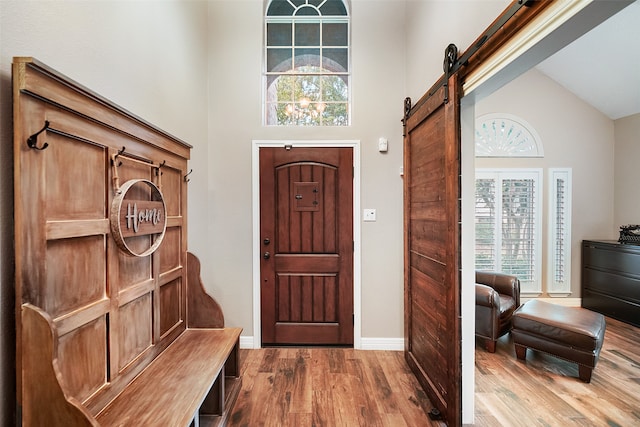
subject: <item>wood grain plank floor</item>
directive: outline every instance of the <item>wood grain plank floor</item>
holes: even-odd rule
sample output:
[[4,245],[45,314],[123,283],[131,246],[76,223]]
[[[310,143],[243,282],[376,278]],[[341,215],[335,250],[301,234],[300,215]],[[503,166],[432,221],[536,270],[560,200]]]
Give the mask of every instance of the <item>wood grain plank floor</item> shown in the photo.
[[486,426],[608,426],[613,427],[640,426],[640,329],[607,317],[607,327],[603,347],[590,383],[579,381],[577,365],[540,352],[528,350],[526,362],[517,361],[511,335],[503,336],[498,342],[496,354],[491,354],[484,351],[480,341],[476,345],[476,373],[475,426]]
[[[405,362],[403,353],[392,351],[369,351],[349,349],[315,348],[271,348],[252,350],[243,349],[240,353],[243,379],[243,386],[229,421],[228,426],[289,426],[293,427],[348,426],[445,426],[442,422],[430,420],[427,415],[432,406]],[[518,361],[509,334],[498,341],[496,354],[487,353],[481,340],[476,342],[476,371],[475,425],[482,427],[507,426],[609,426],[613,427],[640,426],[640,329],[607,317],[607,330],[599,361],[589,384],[579,381],[577,365],[545,354],[528,350],[526,362]]]
[[445,426],[442,422],[432,421],[425,415],[432,407],[427,397],[406,364],[402,352],[386,351],[369,351],[339,348],[267,348],[240,351],[243,380],[243,386],[227,426],[288,426],[292,427],[313,426],[350,426],[384,427],[389,426]]

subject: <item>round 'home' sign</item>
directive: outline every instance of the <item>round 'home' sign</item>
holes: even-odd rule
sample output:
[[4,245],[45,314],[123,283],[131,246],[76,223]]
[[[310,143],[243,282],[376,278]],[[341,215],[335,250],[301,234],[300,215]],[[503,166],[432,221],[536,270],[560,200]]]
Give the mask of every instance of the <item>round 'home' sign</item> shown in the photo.
[[[112,232],[117,245],[126,253],[133,256],[142,257],[150,255],[159,247],[165,235],[167,219],[166,214],[166,208],[163,196],[159,188],[149,180],[143,179],[134,179],[126,182],[120,187],[120,191],[112,202],[110,219]],[[141,253],[134,251],[127,243],[127,238],[150,235],[155,235],[151,245]],[[148,194],[149,188],[151,197],[147,200],[138,200],[126,197],[128,193],[133,194]]]

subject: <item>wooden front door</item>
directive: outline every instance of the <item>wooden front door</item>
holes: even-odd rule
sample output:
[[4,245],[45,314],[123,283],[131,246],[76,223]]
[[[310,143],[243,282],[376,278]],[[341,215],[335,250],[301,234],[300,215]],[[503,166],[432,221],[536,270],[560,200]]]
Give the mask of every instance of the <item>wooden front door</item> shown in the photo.
[[261,319],[263,344],[353,345],[353,153],[351,148],[264,148],[260,149],[260,177]]

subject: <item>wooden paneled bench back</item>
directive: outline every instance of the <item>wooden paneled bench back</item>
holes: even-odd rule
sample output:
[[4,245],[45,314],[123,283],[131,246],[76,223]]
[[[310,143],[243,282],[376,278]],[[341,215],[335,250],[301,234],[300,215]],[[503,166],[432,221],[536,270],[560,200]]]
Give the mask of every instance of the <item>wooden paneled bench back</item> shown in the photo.
[[16,289],[16,385],[19,422],[27,426],[151,426],[224,425],[240,389],[238,358],[240,328],[225,328],[221,307],[203,290],[198,259],[187,252],[187,187],[191,146],[123,109],[35,59],[19,57],[13,60],[15,262]]

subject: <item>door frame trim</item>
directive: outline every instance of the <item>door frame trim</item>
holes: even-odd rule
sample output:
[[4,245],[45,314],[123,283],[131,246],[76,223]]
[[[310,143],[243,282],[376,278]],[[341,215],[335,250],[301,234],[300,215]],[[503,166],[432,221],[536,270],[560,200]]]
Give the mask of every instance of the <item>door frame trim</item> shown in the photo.
[[261,147],[273,148],[289,146],[303,148],[351,148],[353,152],[354,177],[353,182],[353,239],[354,243],[353,264],[353,292],[354,328],[354,349],[362,349],[361,324],[361,241],[360,204],[360,140],[282,140],[252,140],[252,246],[253,254],[252,258],[253,290],[253,348],[261,348],[261,318],[260,295],[260,182],[259,151]]

